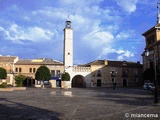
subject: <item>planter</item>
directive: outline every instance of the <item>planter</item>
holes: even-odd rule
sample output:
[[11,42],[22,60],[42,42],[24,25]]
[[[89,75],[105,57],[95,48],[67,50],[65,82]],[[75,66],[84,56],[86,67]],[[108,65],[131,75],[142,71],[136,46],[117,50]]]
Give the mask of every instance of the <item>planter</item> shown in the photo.
[[68,89],[67,81],[61,81],[61,87],[65,89]]
[[71,85],[70,81],[61,81],[61,87],[66,89],[71,88]]
[[11,87],[9,88],[0,88],[0,91],[11,91],[22,90],[26,90],[26,87]]
[[26,90],[26,87],[14,87],[13,90]]
[[13,88],[0,88],[0,91],[13,91]]

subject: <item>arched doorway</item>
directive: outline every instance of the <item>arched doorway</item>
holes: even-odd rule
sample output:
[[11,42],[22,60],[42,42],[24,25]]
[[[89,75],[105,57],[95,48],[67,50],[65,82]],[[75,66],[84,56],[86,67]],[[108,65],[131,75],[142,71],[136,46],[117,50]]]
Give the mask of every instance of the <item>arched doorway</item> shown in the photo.
[[73,77],[72,82],[72,87],[76,87],[81,88],[87,87],[86,86],[85,78],[81,75],[77,75]]
[[23,85],[23,86],[28,87],[34,86],[35,84],[35,79],[31,78],[33,77],[28,77],[24,80]]

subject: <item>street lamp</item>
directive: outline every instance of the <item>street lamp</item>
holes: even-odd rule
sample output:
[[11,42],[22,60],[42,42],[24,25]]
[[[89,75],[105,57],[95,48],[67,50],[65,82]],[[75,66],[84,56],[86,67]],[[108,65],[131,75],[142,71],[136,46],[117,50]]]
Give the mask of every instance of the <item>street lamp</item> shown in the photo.
[[[157,86],[157,80],[156,67],[156,59],[155,50],[153,51],[154,61],[154,69],[155,73],[154,71],[155,75],[154,80],[155,88],[154,93],[155,91],[154,96],[154,103],[158,103],[158,99]],[[145,50],[145,55],[147,58],[150,54],[149,50]]]

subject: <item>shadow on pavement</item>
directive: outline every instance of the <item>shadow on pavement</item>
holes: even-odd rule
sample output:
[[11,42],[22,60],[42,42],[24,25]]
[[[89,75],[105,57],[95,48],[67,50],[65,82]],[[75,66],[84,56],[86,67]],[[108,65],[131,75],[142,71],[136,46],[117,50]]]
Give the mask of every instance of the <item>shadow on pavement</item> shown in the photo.
[[63,115],[60,113],[59,113],[52,111],[47,110],[40,108],[30,106],[15,102],[2,98],[0,98],[1,103],[0,106],[0,119],[3,120],[59,120],[59,116]]

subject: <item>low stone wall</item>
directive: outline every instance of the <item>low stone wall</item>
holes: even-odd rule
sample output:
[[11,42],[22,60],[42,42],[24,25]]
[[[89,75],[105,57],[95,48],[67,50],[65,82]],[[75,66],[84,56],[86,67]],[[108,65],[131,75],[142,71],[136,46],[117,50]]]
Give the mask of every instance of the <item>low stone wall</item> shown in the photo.
[[26,90],[26,87],[13,87],[13,90]]
[[13,91],[13,88],[0,88],[0,91]]
[[9,88],[0,88],[0,91],[11,91],[22,90],[26,90],[26,87],[11,87]]

